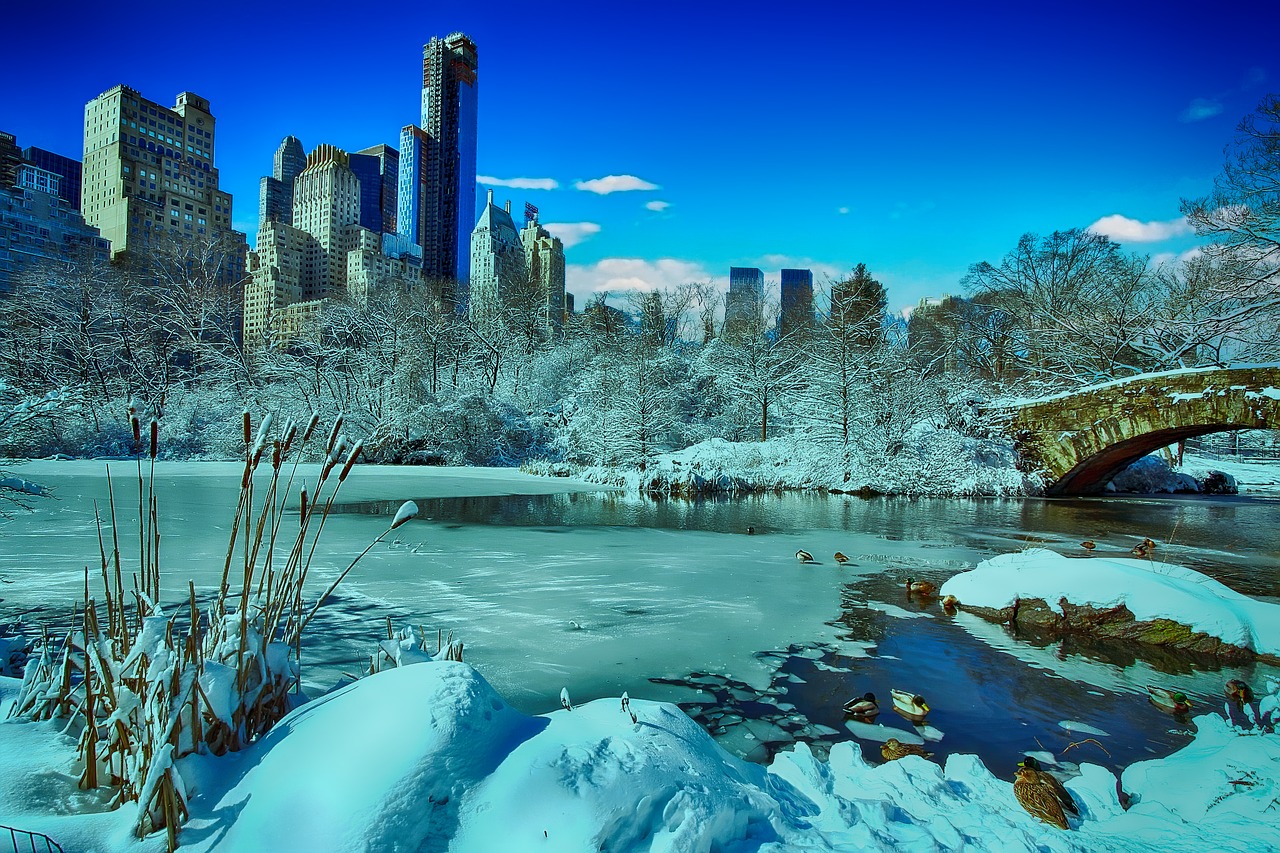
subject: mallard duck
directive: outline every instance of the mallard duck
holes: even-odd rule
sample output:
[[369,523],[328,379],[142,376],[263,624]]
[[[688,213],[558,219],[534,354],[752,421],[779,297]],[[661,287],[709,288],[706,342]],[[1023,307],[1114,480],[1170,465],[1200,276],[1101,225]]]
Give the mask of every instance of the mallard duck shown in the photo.
[[1097,548],[1096,543],[1092,540],[1085,540],[1079,544],[1085,549],[1091,551]]
[[1165,688],[1147,685],[1146,689],[1152,702],[1162,709],[1177,714],[1185,713],[1191,709],[1191,704],[1185,693]]
[[911,578],[907,578],[906,585],[908,594],[915,594],[923,596],[932,596],[936,594],[937,590],[937,586],[927,581],[917,581]]
[[1149,551],[1155,548],[1157,543],[1149,538],[1144,538],[1141,543],[1144,548]]
[[864,694],[862,698],[858,699],[852,699],[843,706],[843,711],[847,714],[866,717],[877,715],[879,712],[878,704],[874,693],[869,692]]
[[881,746],[881,755],[885,761],[893,761],[909,755],[914,755],[927,758],[933,754],[928,752],[922,746],[914,744],[906,744],[901,742],[896,738],[890,738]]
[[1239,706],[1253,701],[1253,691],[1247,683],[1238,679],[1232,679],[1227,682],[1225,686],[1225,693],[1228,698],[1236,702]]
[[1077,816],[1079,812],[1074,800],[1057,777],[1042,769],[1037,759],[1031,756],[1025,756],[1019,766],[1031,771],[1040,782],[1052,789],[1060,805],[1065,811]]
[[1036,771],[1023,767],[1016,772],[1013,787],[1014,793],[1020,805],[1032,816],[1065,830],[1069,828],[1063,808],[1051,787],[1044,783]]
[[1143,543],[1139,543],[1130,550],[1132,555],[1139,558],[1148,558],[1150,553],[1150,548]]
[[812,554],[802,549],[796,552],[796,559],[802,563],[809,563],[814,562]]
[[906,716],[923,719],[930,710],[928,704],[922,696],[909,692],[891,688],[891,697],[895,710]]
[[948,594],[942,599],[942,607],[949,613],[953,612],[958,607],[960,603],[959,599],[956,596]]
[[841,552],[837,551],[834,555],[834,558],[837,563],[842,565],[849,562],[849,557]]

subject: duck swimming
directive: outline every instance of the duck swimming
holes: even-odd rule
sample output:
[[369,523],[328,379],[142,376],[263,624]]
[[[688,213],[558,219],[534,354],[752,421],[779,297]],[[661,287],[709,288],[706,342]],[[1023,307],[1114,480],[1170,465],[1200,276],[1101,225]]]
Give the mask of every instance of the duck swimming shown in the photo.
[[843,711],[847,714],[858,716],[867,717],[873,716],[879,713],[878,703],[874,693],[868,692],[859,699],[855,698],[846,703],[843,707]]
[[896,689],[890,689],[893,705],[895,710],[910,718],[923,719],[928,713],[930,709],[924,698],[917,694]]

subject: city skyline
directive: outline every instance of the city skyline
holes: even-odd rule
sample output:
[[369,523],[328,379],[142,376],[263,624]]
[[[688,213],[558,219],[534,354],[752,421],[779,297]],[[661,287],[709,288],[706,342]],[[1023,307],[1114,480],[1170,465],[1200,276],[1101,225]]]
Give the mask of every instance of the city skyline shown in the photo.
[[[210,100],[219,130],[216,165],[236,202],[234,228],[255,235],[258,181],[285,135],[356,151],[381,143],[397,147],[399,129],[420,119],[421,48],[434,36],[465,31],[483,52],[483,91],[479,94],[478,190],[537,204],[568,250],[567,285],[581,306],[591,291],[712,279],[725,286],[730,265],[774,269],[812,268],[816,285],[862,261],[887,286],[893,311],[925,297],[957,292],[968,264],[1000,258],[1024,232],[1094,226],[1135,251],[1173,257],[1197,244],[1178,215],[1178,199],[1208,193],[1236,124],[1276,83],[1276,69],[1235,37],[1241,20],[1276,21],[1280,14],[1261,3],[1237,8],[1228,22],[1181,4],[1131,4],[1100,19],[1083,12],[984,14],[938,7],[905,14],[822,5],[799,13],[736,17],[684,11],[676,26],[654,17],[586,19],[574,5],[557,6],[556,15],[511,17],[466,9],[397,13],[395,27],[353,16],[337,29],[322,15],[296,20],[283,12],[230,5],[222,18],[175,11],[165,26],[192,27],[226,56],[200,65],[123,60],[118,45],[131,34],[129,21],[70,16],[61,35],[78,60],[51,68],[33,40],[16,42],[11,62],[40,67],[40,87],[6,87],[0,98],[0,126],[23,144],[81,159],[84,104],[121,82],[162,101],[191,90]],[[248,35],[245,20],[264,31],[289,29],[273,57],[285,83],[264,87],[264,68],[232,58]],[[368,58],[350,60],[352,43]]]

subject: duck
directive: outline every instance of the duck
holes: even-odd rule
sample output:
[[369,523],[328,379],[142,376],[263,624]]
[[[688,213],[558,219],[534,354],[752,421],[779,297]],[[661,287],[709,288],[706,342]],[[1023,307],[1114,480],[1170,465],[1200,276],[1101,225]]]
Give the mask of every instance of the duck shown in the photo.
[[858,699],[852,699],[843,706],[843,711],[848,714],[865,717],[876,716],[879,712],[878,704],[874,693],[869,692],[864,694],[862,698]]
[[1079,816],[1078,808],[1070,794],[1058,778],[1043,769],[1037,759],[1032,756],[1025,756],[1018,766],[1029,770],[1040,783],[1049,787],[1054,793],[1063,810],[1073,815]]
[[1021,806],[1030,814],[1040,820],[1065,830],[1069,828],[1063,808],[1052,788],[1044,783],[1037,772],[1022,766],[1016,772],[1013,787],[1015,796]]
[[834,553],[834,558],[837,563],[842,565],[849,562],[849,557],[841,552],[838,551]]
[[911,578],[907,578],[906,584],[908,595],[912,594],[916,594],[924,596],[931,596],[936,594],[937,590],[937,586],[927,581],[917,581]]
[[810,563],[815,562],[811,553],[801,549],[796,552],[796,559],[802,563]]
[[1228,698],[1234,701],[1240,706],[1253,701],[1253,691],[1247,683],[1238,679],[1232,679],[1227,682],[1225,686],[1225,693]]
[[885,761],[893,761],[911,755],[927,758],[933,755],[919,745],[902,743],[896,738],[889,738],[881,747],[881,755]]
[[1150,696],[1150,700],[1163,710],[1178,714],[1187,713],[1191,708],[1191,704],[1185,693],[1166,688],[1147,685],[1146,689]]
[[1097,547],[1096,543],[1092,540],[1085,540],[1080,543],[1081,547],[1087,550],[1092,551]]
[[1144,538],[1141,543],[1145,548],[1147,550],[1153,550],[1156,546],[1156,542],[1149,538]]
[[946,612],[953,613],[960,604],[959,600],[955,595],[947,594],[942,601],[942,606]]
[[1131,555],[1140,558],[1148,558],[1154,545],[1149,539],[1145,539],[1131,548]]
[[930,709],[925,699],[920,695],[896,689],[890,691],[894,709],[905,716],[919,719],[923,719],[928,713]]

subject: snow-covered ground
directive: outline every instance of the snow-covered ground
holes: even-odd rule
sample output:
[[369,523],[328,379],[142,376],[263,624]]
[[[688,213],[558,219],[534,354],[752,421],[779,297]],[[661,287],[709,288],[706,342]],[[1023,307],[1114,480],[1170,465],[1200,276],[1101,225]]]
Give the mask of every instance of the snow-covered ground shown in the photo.
[[1250,460],[1227,456],[1214,457],[1189,454],[1184,455],[1182,471],[1198,479],[1202,479],[1209,471],[1221,471],[1234,479],[1241,494],[1280,494],[1280,461],[1272,460]]
[[[440,661],[385,671],[297,709],[261,741],[238,754],[180,760],[193,815],[180,836],[181,849],[193,851],[379,851],[383,850],[524,851],[820,851],[929,849],[1091,851],[1255,851],[1280,849],[1280,823],[1270,814],[1280,793],[1280,735],[1234,728],[1215,715],[1196,717],[1196,741],[1172,756],[1129,766],[1119,783],[1134,802],[1127,812],[1120,805],[1114,775],[1087,763],[1066,784],[1082,814],[1066,832],[1037,821],[1017,804],[1010,784],[997,778],[973,756],[951,755],[943,767],[916,756],[889,763],[869,762],[855,743],[839,744],[825,763],[800,744],[765,768],[730,757],[676,707],[661,703],[607,699],[536,717],[515,712],[471,666]],[[163,850],[163,832],[137,842],[129,836],[135,810],[103,811],[102,796],[74,790],[74,742],[51,724],[6,721],[0,725],[0,823],[49,834],[69,853]]]
[[1035,548],[982,561],[976,569],[958,574],[942,585],[941,595],[954,595],[962,604],[997,609],[1009,607],[1018,599],[1041,599],[1061,613],[1060,601],[1103,609],[1125,605],[1139,622],[1168,618],[1236,646],[1271,655],[1280,655],[1280,605],[1254,600],[1197,571],[1160,561],[1103,556],[1068,558],[1046,549]]

